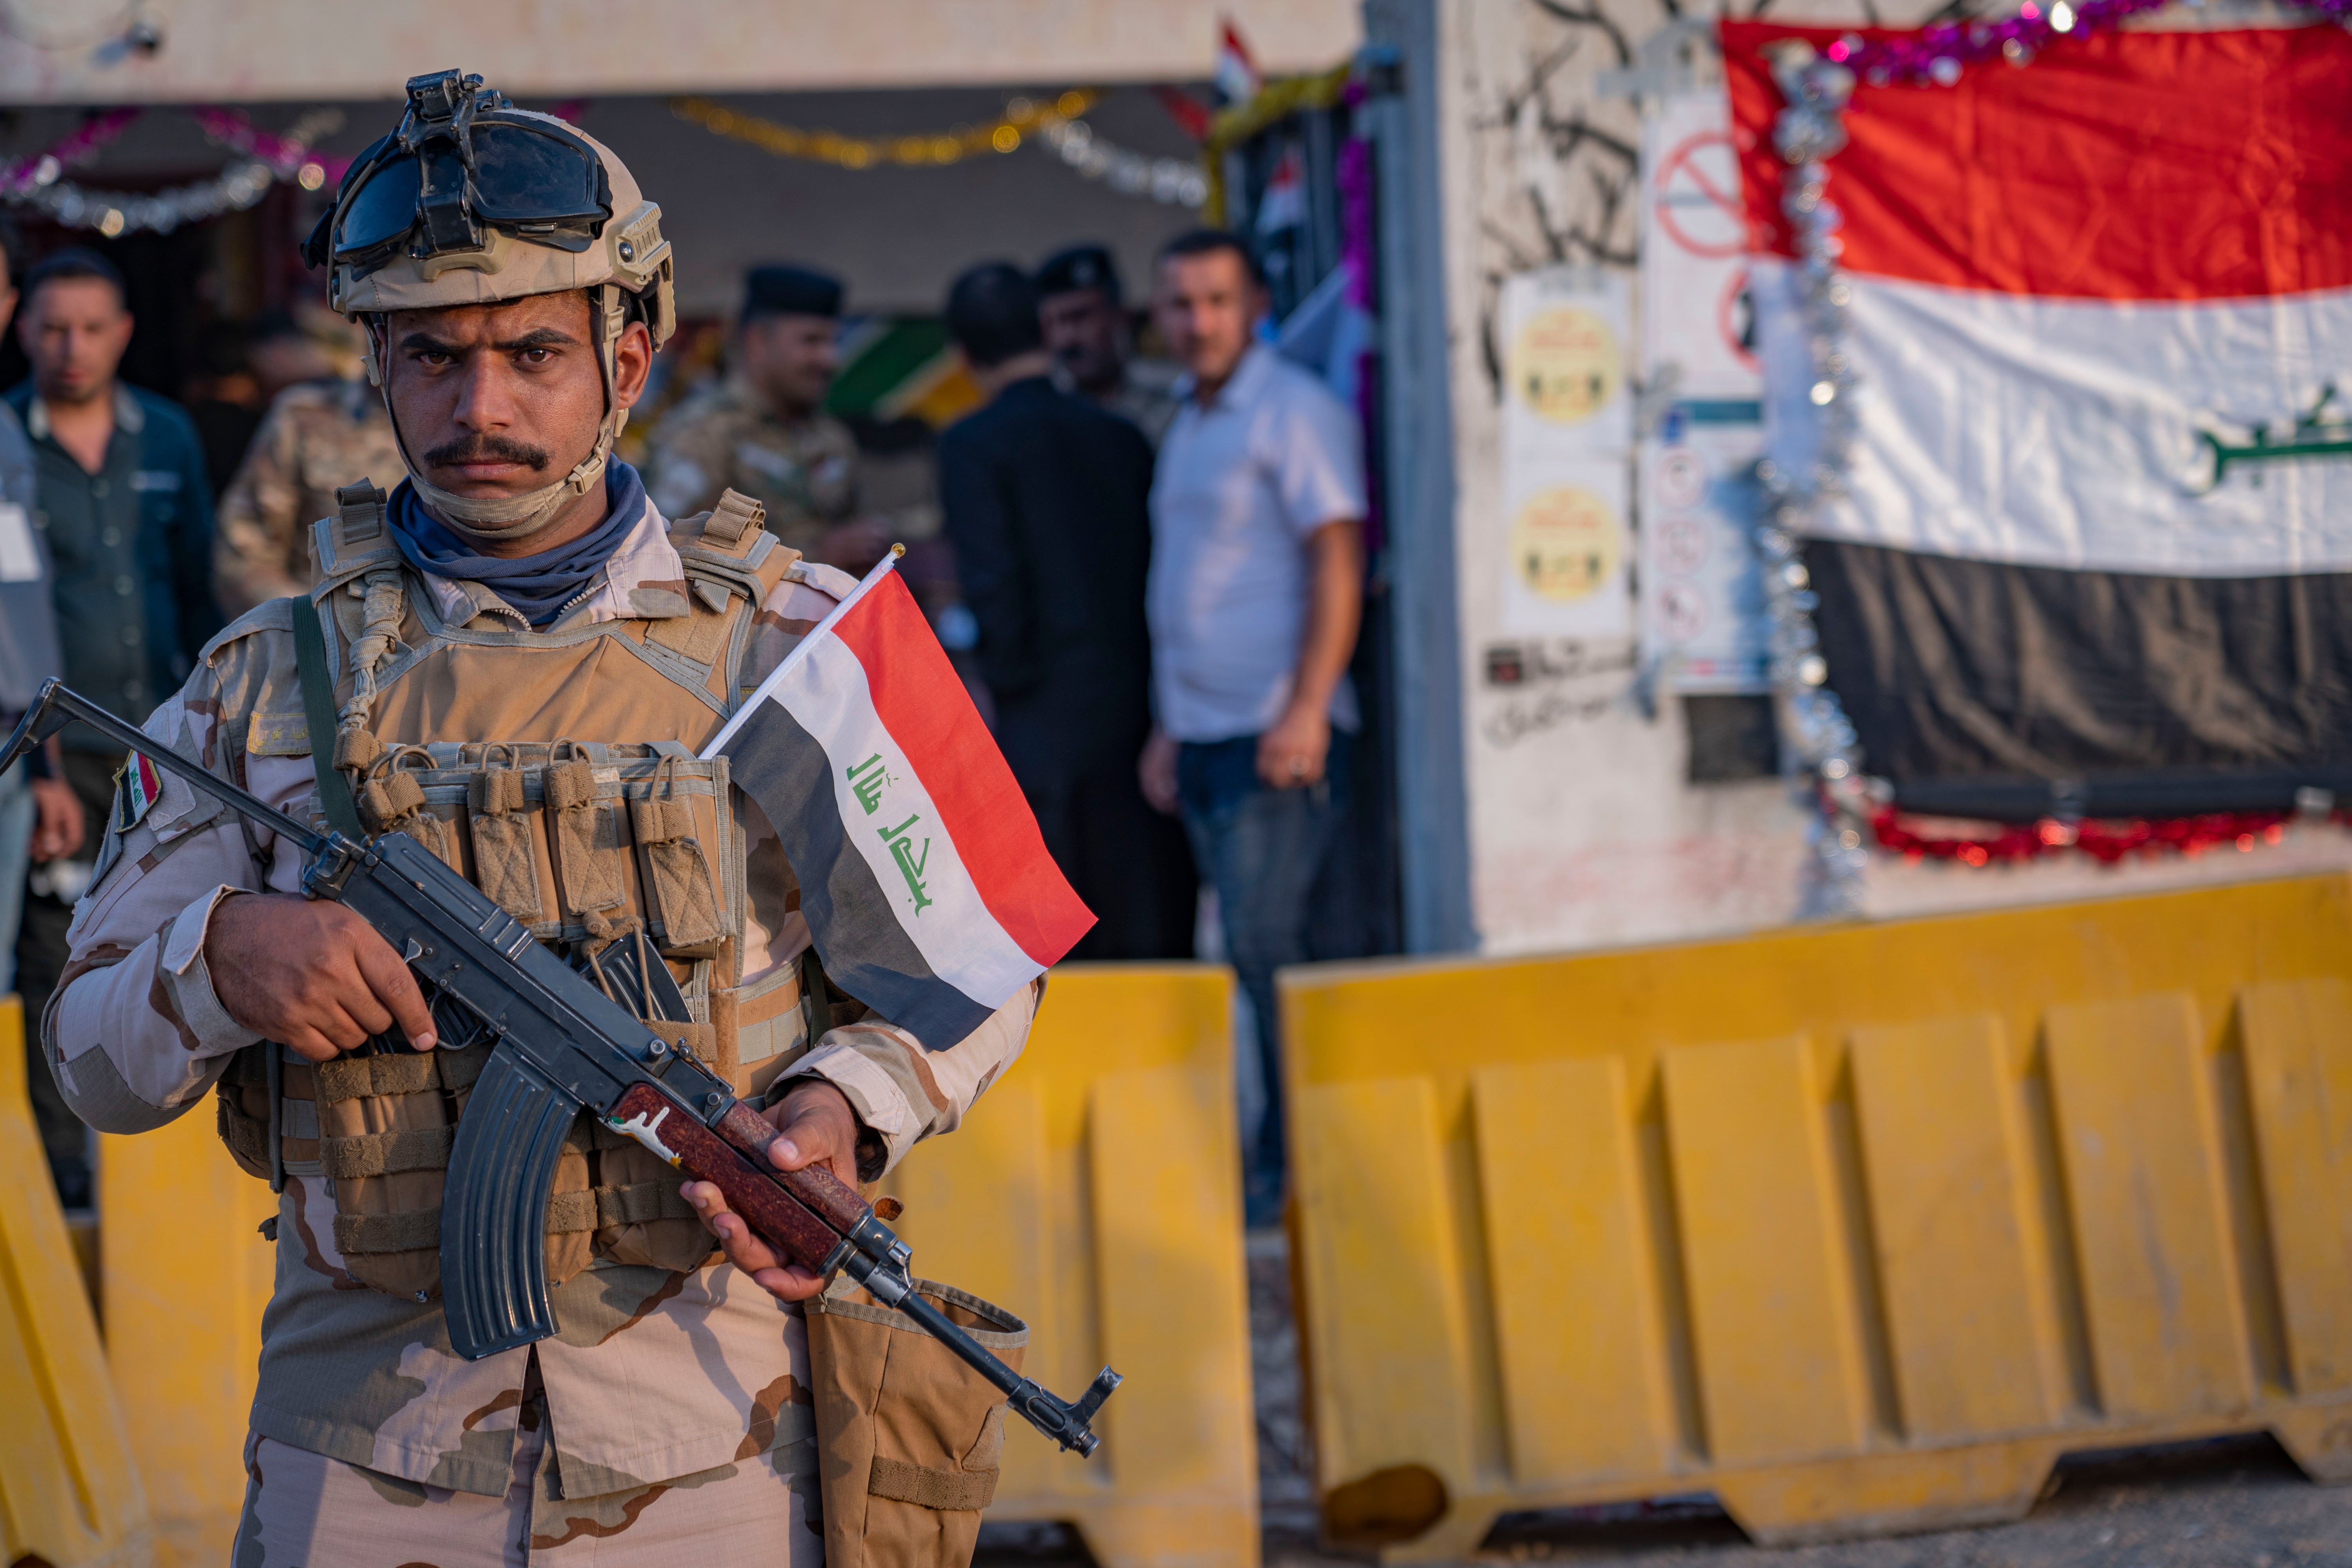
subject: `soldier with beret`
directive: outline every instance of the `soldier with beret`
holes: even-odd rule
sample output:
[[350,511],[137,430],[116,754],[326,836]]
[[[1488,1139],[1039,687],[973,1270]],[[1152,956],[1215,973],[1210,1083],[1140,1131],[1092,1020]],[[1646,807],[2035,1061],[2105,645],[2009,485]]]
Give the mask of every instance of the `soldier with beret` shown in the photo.
[[839,364],[836,340],[845,291],[837,279],[801,266],[768,265],[750,270],[729,376],[681,405],[662,422],[647,468],[648,494],[665,515],[685,516],[707,510],[730,488],[764,503],[768,530],[808,558],[861,573],[878,561],[891,542],[884,523],[859,515],[856,480],[857,447],[850,430],[821,408]]
[[1135,357],[1131,331],[1123,309],[1120,280],[1109,250],[1100,245],[1082,244],[1060,250],[1040,265],[1034,279],[1045,345],[1055,360],[1056,384],[1136,424],[1156,449],[1175,417],[1180,403],[1174,388],[1180,373],[1174,365]]

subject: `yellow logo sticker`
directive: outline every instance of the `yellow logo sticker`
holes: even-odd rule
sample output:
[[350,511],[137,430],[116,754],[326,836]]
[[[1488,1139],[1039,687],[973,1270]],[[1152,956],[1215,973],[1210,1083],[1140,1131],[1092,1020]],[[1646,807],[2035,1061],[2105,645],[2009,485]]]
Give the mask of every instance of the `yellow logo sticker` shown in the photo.
[[1510,545],[1515,570],[1527,587],[1539,597],[1555,603],[1572,604],[1586,598],[1616,574],[1622,533],[1617,519],[1602,499],[1583,489],[1562,487],[1540,491],[1524,502],[1513,521]]
[[1590,310],[1558,306],[1539,312],[1521,325],[1512,348],[1510,371],[1512,390],[1538,416],[1559,424],[1576,424],[1591,417],[1614,397],[1622,378],[1622,356],[1618,341],[1607,322]]

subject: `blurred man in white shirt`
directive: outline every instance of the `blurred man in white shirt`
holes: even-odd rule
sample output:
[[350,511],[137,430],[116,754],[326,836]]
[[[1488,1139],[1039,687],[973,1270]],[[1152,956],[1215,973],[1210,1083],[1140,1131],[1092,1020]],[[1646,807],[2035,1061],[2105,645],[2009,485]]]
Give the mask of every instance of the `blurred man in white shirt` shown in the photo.
[[1203,229],[1171,241],[1159,260],[1152,307],[1161,336],[1188,374],[1181,405],[1163,443],[1151,496],[1153,550],[1148,593],[1157,725],[1139,764],[1146,796],[1161,810],[1181,812],[1202,874],[1216,888],[1228,954],[1256,1016],[1265,1112],[1260,1127],[1244,1131],[1249,1223],[1272,1224],[1280,1213],[1284,1164],[1274,971],[1306,958],[1308,897],[1345,814],[1349,746],[1360,720],[1348,674],[1361,615],[1365,497],[1360,433],[1354,415],[1316,378],[1254,338],[1267,299],[1254,257],[1235,235]]

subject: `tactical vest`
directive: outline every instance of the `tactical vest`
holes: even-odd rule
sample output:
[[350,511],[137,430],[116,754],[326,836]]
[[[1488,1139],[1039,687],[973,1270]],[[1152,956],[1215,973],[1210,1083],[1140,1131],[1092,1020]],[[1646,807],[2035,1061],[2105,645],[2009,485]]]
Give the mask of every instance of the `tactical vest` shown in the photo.
[[[384,493],[362,485],[338,492],[339,513],[315,525],[320,577],[312,592],[334,677],[335,735],[308,737],[351,783],[367,829],[407,832],[609,989],[614,973],[639,977],[630,995],[667,994],[662,1033],[684,1042],[746,1097],[760,1094],[824,1029],[863,1015],[856,1003],[834,1003],[812,956],[742,984],[749,845],[726,759],[694,755],[747,695],[742,670],[759,608],[800,559],[762,529],[760,504],[730,490],[713,511],[673,523],[669,538],[684,562],[683,594],[686,616],[609,620],[543,632],[445,624],[429,593],[413,592],[383,513]],[[439,1203],[456,1126],[490,1046],[436,1014],[442,1047],[421,1054],[393,1039],[316,1066],[273,1044],[243,1051],[220,1085],[220,1134],[245,1170],[270,1177],[270,1050],[278,1052],[278,1169],[331,1183],[336,1247],[354,1280],[421,1301],[437,1293]],[[583,1113],[561,1160],[546,1222],[549,1279],[561,1283],[598,1258],[685,1271],[716,1259],[712,1239],[679,1195],[676,1171]],[[770,838],[756,871],[766,885],[791,888],[791,870]],[[681,1000],[691,1022],[667,1017]]]

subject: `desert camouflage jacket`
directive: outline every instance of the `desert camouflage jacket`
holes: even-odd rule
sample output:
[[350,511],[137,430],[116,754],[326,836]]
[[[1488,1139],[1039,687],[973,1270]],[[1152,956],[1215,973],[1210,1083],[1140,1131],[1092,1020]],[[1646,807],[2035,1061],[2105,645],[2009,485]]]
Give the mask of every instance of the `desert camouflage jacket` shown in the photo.
[[388,417],[376,393],[363,382],[313,382],[290,387],[277,397],[218,504],[215,546],[215,589],[225,613],[235,617],[271,599],[304,592],[312,584],[309,532],[310,521],[335,510],[335,490],[366,479],[389,490],[406,472]]
[[[723,1263],[683,1274],[600,1260],[554,1291],[560,1334],[539,1344],[468,1363],[452,1353],[440,1306],[382,1295],[351,1279],[333,1244],[333,1197],[325,1178],[289,1174],[278,1214],[275,1294],[268,1310],[252,1427],[259,1436],[409,1481],[498,1497],[507,1490],[525,1386],[537,1359],[561,1497],[602,1498],[753,1459],[814,1479],[815,1452],[809,1394],[791,1372],[805,1345],[803,1319]],[[294,847],[222,812],[169,777],[128,832],[113,830],[71,930],[71,960],[41,1026],[47,1061],[76,1111],[100,1131],[137,1133],[199,1106],[236,1052],[257,1040],[222,1006],[203,949],[211,911],[238,889],[295,890],[300,868]],[[147,732],[299,817],[312,813],[316,787],[301,712],[289,599],[252,611],[211,643],[184,689],[152,715]],[[895,1163],[918,1140],[955,1128],[980,1092],[1012,1063],[1024,1044],[1037,990],[1033,985],[954,1048],[935,1052],[878,1017],[833,1029],[784,1070],[836,1084]],[[683,563],[651,505],[611,561],[604,584],[561,623],[687,614]],[[755,685],[847,590],[850,579],[830,568],[797,563],[762,605],[742,681]],[[788,871],[750,879],[743,977],[796,962],[810,939]],[[405,575],[409,594],[431,594],[442,622],[479,630],[513,628],[519,618],[481,584]],[[778,867],[771,829],[746,803],[747,864]]]
[[807,553],[829,527],[850,520],[856,506],[857,445],[847,426],[823,414],[790,423],[778,418],[757,392],[731,378],[698,392],[665,417],[656,434],[645,481],[656,506],[677,517],[713,507],[723,489],[731,489],[761,501],[767,510],[766,527],[784,543]]

